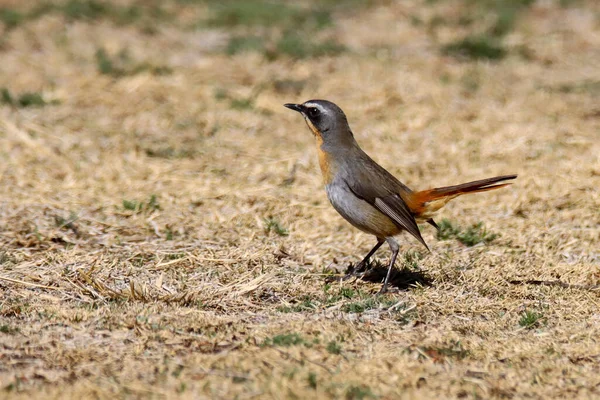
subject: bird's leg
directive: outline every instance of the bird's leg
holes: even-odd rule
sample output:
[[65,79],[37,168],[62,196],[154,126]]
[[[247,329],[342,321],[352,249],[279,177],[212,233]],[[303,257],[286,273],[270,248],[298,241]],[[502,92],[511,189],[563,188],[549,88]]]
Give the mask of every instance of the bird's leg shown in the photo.
[[381,247],[385,240],[385,239],[381,238],[377,238],[377,243],[369,252],[363,259],[360,263],[359,263],[346,274],[343,279],[347,279],[358,274],[359,273],[364,271],[368,263],[371,256]]
[[363,259],[354,269],[356,272],[360,272],[364,270],[369,262],[370,259],[373,255],[383,244],[385,240],[386,239],[380,238],[376,239],[378,240],[376,244]]
[[382,287],[378,294],[382,294],[386,292],[390,276],[396,260],[397,256],[399,252],[399,246],[393,237],[387,237],[386,240],[390,247],[392,254],[387,274]]

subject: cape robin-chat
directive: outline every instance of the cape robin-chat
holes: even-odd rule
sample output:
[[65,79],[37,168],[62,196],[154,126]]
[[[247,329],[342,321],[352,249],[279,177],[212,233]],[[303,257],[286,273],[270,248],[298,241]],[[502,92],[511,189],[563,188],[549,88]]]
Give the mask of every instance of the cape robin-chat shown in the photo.
[[413,191],[378,164],[361,149],[356,141],[343,111],[334,103],[324,100],[311,100],[301,104],[285,104],[285,107],[301,113],[316,139],[319,163],[329,201],[339,214],[357,228],[376,237],[377,243],[351,273],[357,273],[365,269],[371,256],[377,251],[384,242],[388,243],[392,253],[388,269],[381,291],[386,292],[391,272],[399,251],[399,246],[394,237],[403,231],[407,231],[429,250],[421,235],[417,222],[427,222],[437,228],[437,225],[432,218],[434,213],[455,197],[469,193],[483,192],[503,187],[511,183],[500,183],[508,180],[515,179],[518,175],[506,175],[450,186],[420,191]]

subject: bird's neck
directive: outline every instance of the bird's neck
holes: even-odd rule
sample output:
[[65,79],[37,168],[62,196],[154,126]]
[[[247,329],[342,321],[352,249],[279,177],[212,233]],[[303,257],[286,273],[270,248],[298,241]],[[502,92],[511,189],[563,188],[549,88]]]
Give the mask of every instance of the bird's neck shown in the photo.
[[336,137],[329,137],[325,140],[320,136],[316,136],[319,164],[322,173],[324,184],[327,185],[332,182],[338,171],[342,166],[342,164],[353,158],[351,155],[362,151],[355,140],[352,134]]

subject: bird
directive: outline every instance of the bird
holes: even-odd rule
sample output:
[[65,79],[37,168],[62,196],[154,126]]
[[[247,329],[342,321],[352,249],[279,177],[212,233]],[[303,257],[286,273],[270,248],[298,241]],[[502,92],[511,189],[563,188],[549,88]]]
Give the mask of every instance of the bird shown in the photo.
[[386,241],[392,253],[383,284],[379,293],[385,293],[388,287],[390,276],[399,252],[399,245],[394,237],[405,230],[430,251],[421,234],[418,223],[426,222],[439,229],[433,218],[435,213],[453,199],[464,194],[483,192],[498,189],[511,184],[506,182],[517,178],[516,174],[498,176],[451,186],[439,187],[421,191],[413,191],[376,162],[364,152],[356,141],[345,114],[340,107],[330,101],[317,99],[307,101],[301,104],[288,103],[284,106],[301,114],[316,140],[319,165],[328,199],[335,210],[346,220],[355,227],[364,232],[375,236],[378,242],[348,275],[355,275],[365,270],[370,259]]

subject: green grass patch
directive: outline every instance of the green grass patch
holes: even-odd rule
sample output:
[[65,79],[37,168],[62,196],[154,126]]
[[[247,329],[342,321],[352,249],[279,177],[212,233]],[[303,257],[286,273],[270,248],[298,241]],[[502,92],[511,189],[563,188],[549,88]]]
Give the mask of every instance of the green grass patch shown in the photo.
[[11,264],[16,264],[16,259],[6,251],[0,251],[0,266],[7,267],[13,265]]
[[238,35],[231,37],[226,47],[225,52],[229,55],[248,52],[257,52],[262,54],[269,60],[274,60],[282,57],[286,57],[294,59],[302,59],[315,58],[325,56],[335,56],[347,51],[346,47],[332,40],[316,41],[308,35],[302,35],[296,32],[287,32],[282,35],[280,39],[273,43],[267,38],[254,35],[243,36]]
[[446,219],[442,219],[438,224],[437,239],[440,240],[448,240],[453,238],[460,232],[460,228],[454,225],[450,220]]
[[318,297],[303,296],[294,303],[287,305],[283,305],[276,307],[277,311],[284,313],[305,312],[314,312],[333,307],[347,313],[355,313],[360,314],[370,310],[375,310],[388,311],[400,320],[405,320],[404,312],[406,305],[402,304],[398,304],[398,299],[393,297],[383,296],[377,296],[347,287],[342,287],[338,290],[332,293],[330,291],[331,286],[327,283],[322,297]]
[[115,12],[114,6],[111,4],[106,2],[94,0],[71,0],[62,5],[62,11],[67,18],[74,19],[87,19],[94,20],[107,17]]
[[[513,31],[519,16],[531,6],[535,0],[463,0],[463,6],[458,9],[463,11],[456,17],[455,24],[464,27],[474,26],[477,21],[492,21],[482,28],[478,27],[476,31],[471,32],[460,39],[442,46],[441,50],[443,54],[466,60],[481,60],[498,61],[504,58],[510,52],[502,45],[502,38]],[[434,16],[431,21],[429,29],[435,29],[438,24],[433,26],[433,22],[438,20],[438,17],[442,20],[444,25],[449,23],[445,16]]]
[[357,297],[366,297],[360,290],[355,290],[349,287],[341,287],[337,292],[333,293],[330,292],[331,286],[329,283],[324,286],[324,291],[325,297],[323,301],[326,306],[329,306],[345,300],[350,299]]
[[178,252],[180,253],[171,253],[166,255],[166,259],[168,260],[172,260],[179,259],[186,257],[187,254],[183,252]]
[[148,157],[170,159],[187,159],[194,158],[197,154],[197,150],[192,147],[187,147],[181,146],[175,147],[166,145],[168,146],[161,146],[145,148],[144,152]]
[[26,18],[24,14],[18,11],[7,8],[2,8],[0,11],[0,21],[4,25],[6,30],[12,29],[20,25]]
[[254,99],[253,97],[250,97],[246,98],[234,98],[230,100],[230,106],[232,109],[239,110],[248,110],[254,108]]
[[378,309],[384,311],[388,310],[392,313],[397,314],[405,309],[405,305],[391,309],[390,308],[397,305],[398,301],[396,298],[384,296],[377,296],[347,287],[342,287],[333,293],[329,292],[331,287],[328,283],[325,287],[323,297],[318,298],[307,296],[301,297],[297,302],[290,305],[277,306],[277,311],[285,313],[300,312],[312,312],[336,306],[343,312],[350,313],[363,313],[369,310]]
[[419,263],[423,258],[422,254],[418,252],[413,250],[409,250],[403,254],[403,257],[401,261],[403,269],[404,268],[412,271],[416,271],[420,270]]
[[488,243],[499,237],[499,234],[488,232],[485,228],[482,222],[473,225],[464,230],[457,225],[453,224],[450,220],[444,219],[438,224],[439,228],[437,235],[438,240],[444,240],[455,239],[467,246],[473,246],[480,243]]
[[59,215],[55,215],[54,219],[56,227],[60,229],[65,229],[76,230],[76,228],[74,224],[78,219],[77,213],[71,212],[68,218],[65,218]]
[[1,100],[3,104],[7,104],[12,105],[14,104],[14,101],[12,95],[8,89],[6,88],[2,88],[0,91],[0,100]]
[[41,93],[37,92],[25,92],[21,94],[17,95],[13,95],[8,88],[2,88],[0,91],[0,102],[4,104],[10,105],[21,108],[34,107],[42,107],[46,105],[53,104],[58,104],[58,101],[55,100],[51,101],[46,101]]
[[96,0],[70,0],[55,4],[47,2],[41,2],[27,11],[19,11],[8,8],[0,8],[0,21],[9,29],[15,28],[25,23],[52,13],[62,15],[68,20],[96,21],[103,20],[108,20],[120,26],[131,25],[138,25],[144,30],[149,23],[155,24],[160,21],[170,20],[174,17],[164,9],[159,2],[139,2],[129,5],[120,5],[115,2]]
[[20,95],[17,102],[20,107],[41,107],[47,104],[43,97],[40,93],[36,92],[27,92]]
[[351,302],[343,305],[342,307],[342,311],[352,313],[362,313],[369,310],[376,309],[386,309],[396,304],[398,299],[380,297],[376,296],[372,296],[360,300],[355,302]]
[[310,372],[308,375],[307,380],[309,387],[313,388],[311,389],[316,389],[318,384],[317,376],[314,372]]
[[486,35],[480,35],[476,36],[469,36],[443,46],[442,50],[444,54],[459,58],[470,59],[474,59],[499,60],[503,58],[507,55],[507,50],[503,48],[499,40],[494,37]]
[[600,80],[585,80],[579,82],[569,83],[565,83],[551,88],[551,90],[561,93],[568,93],[566,94],[575,93],[589,93],[595,95],[600,95]]
[[0,325],[0,333],[8,334],[13,335],[19,332],[19,329],[6,324],[4,325]]
[[560,0],[559,3],[560,6],[564,8],[573,7],[575,7],[581,5],[582,2],[583,4],[583,0]]
[[349,287],[341,287],[339,291],[339,296],[343,297],[341,298],[351,299],[357,296],[361,295],[360,291],[357,291]]
[[362,400],[370,398],[375,398],[377,397],[368,386],[364,385],[356,386],[352,385],[346,390],[345,397],[346,400]]
[[471,2],[483,8],[483,12],[491,13],[495,14],[495,19],[493,25],[488,29],[488,33],[497,37],[504,36],[512,31],[521,12],[527,10],[536,0],[490,0],[478,1],[470,0]]
[[536,312],[537,311],[526,310],[521,316],[518,322],[520,326],[527,329],[531,329],[539,325],[543,318],[543,314]]
[[290,2],[282,2],[258,0],[227,0],[229,1],[210,2],[210,6],[212,10],[212,15],[207,22],[211,26],[225,27],[252,26],[266,26],[270,27],[275,26],[285,27],[289,29],[320,29],[332,24],[331,13],[329,9],[314,6],[310,7],[302,7]]
[[148,2],[146,6],[142,3],[127,5],[119,5],[117,3],[95,0],[71,0],[55,8],[56,11],[62,14],[69,20],[86,20],[90,21],[103,20],[109,20],[117,25],[124,26],[137,24],[146,21],[151,20],[155,22],[160,21],[169,20],[173,17],[160,6],[160,2]]
[[277,310],[285,313],[296,312],[313,311],[318,308],[318,304],[314,302],[310,296],[303,296],[298,303],[294,304],[290,306],[281,306],[277,307]]
[[468,246],[473,246],[479,243],[488,243],[496,239],[499,235],[495,233],[488,232],[484,227],[482,222],[480,222],[468,228],[463,232],[462,232],[457,235],[457,239],[462,243]]
[[264,226],[265,224],[264,230],[266,234],[273,232],[280,236],[288,236],[289,234],[288,230],[281,225],[281,224],[276,218],[272,217],[267,217],[269,218],[264,219]]
[[133,211],[134,214],[145,212],[150,212],[161,209],[156,196],[157,195],[152,194],[147,201],[123,200],[122,205],[124,210]]
[[147,62],[136,62],[130,55],[127,49],[122,49],[120,52],[113,56],[109,55],[107,51],[103,48],[98,48],[95,54],[97,69],[100,74],[107,75],[118,78],[135,75],[143,72],[147,72],[155,76],[168,75],[172,73],[172,69],[168,66],[154,65]]
[[268,58],[273,59],[281,55],[290,57],[296,59],[300,59],[313,58],[325,56],[333,56],[338,55],[347,50],[346,47],[334,41],[327,41],[315,42],[308,36],[299,34],[296,32],[286,32],[283,36],[277,43],[275,52],[267,53]]
[[339,355],[342,351],[342,345],[335,341],[329,341],[325,349],[331,354]]
[[290,333],[288,334],[283,334],[277,335],[271,338],[266,338],[262,345],[263,346],[267,346],[288,347],[295,346],[304,344],[308,344],[302,337],[302,336],[296,333]]
[[[325,40],[315,39],[314,32],[333,25],[332,13],[337,9],[346,5],[331,1],[319,2],[313,2],[301,5],[290,2],[281,2],[261,0],[233,0],[225,2],[208,2],[212,14],[205,22],[207,26],[226,28],[233,33],[225,49],[226,54],[232,55],[247,52],[257,52],[263,54],[267,59],[272,60],[281,57],[287,57],[295,59],[303,59],[337,55],[347,50],[344,46],[333,40]],[[366,2],[356,1],[356,6],[366,4]]]
[[253,35],[247,36],[234,36],[230,38],[226,50],[226,54],[231,55],[247,52],[265,52],[265,39],[259,36]]
[[95,55],[97,66],[98,72],[105,75],[115,75],[116,69],[112,60],[108,55],[105,49],[101,48],[96,51]]

